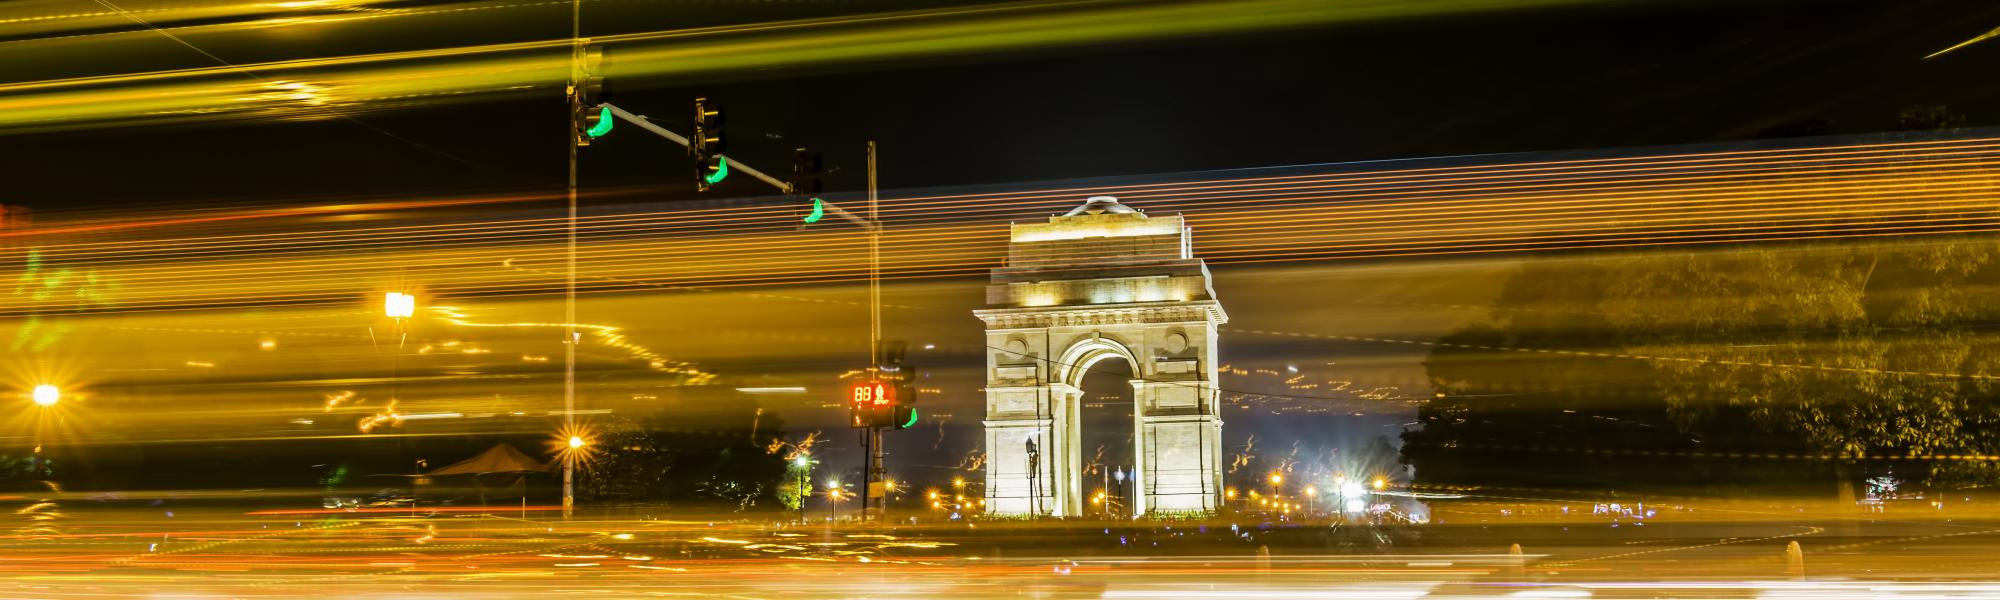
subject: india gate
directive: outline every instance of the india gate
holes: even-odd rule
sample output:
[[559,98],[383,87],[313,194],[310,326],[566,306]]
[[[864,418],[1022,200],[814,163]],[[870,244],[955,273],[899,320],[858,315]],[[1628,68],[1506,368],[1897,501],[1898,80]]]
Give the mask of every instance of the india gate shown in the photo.
[[993,514],[1076,516],[1084,515],[1086,496],[1081,477],[1083,452],[1080,432],[1083,378],[1094,364],[1106,358],[1121,357],[1132,365],[1134,485],[1130,509],[1134,515],[1211,512],[1222,503],[1222,452],[1216,356],[1216,328],[1228,319],[1215,297],[1206,264],[1192,254],[1191,232],[1181,216],[1150,216],[1102,195],[1066,213],[1041,222],[1011,225],[1007,264],[992,271],[986,294],[987,308],[973,311],[986,325],[986,509]]

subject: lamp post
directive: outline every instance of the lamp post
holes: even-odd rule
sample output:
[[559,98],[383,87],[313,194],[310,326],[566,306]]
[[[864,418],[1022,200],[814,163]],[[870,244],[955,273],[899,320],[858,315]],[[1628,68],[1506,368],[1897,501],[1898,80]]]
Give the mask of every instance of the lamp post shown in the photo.
[[[407,338],[406,320],[414,316],[416,299],[414,295],[401,292],[388,292],[384,294],[383,314],[394,322],[396,336],[398,340],[397,348],[391,355],[391,407],[396,399],[396,389],[399,378],[399,368],[400,352]],[[411,517],[415,516],[417,511],[416,502],[417,492],[416,473],[411,478]],[[402,436],[398,436],[397,446],[406,459],[411,459],[413,454],[409,448],[409,441]]]
[[1122,510],[1127,510],[1124,503],[1126,499],[1125,488],[1126,474],[1121,465],[1113,474],[1118,486],[1118,493],[1116,497]]
[[31,472],[37,477],[42,477],[45,463],[43,452],[43,442],[42,437],[46,423],[48,410],[52,409],[60,402],[61,396],[60,390],[56,385],[43,383],[38,385],[33,388],[30,395],[33,402],[41,412],[38,416],[34,431],[35,437],[33,451],[30,462]]
[[589,442],[579,435],[570,435],[567,440],[567,449],[564,453],[563,472],[564,481],[563,490],[563,514],[566,519],[572,515],[574,506],[573,487],[573,474],[577,455]]
[[827,521],[828,528],[833,525],[835,517],[836,503],[840,499],[841,495],[840,485],[838,481],[828,481],[828,503],[829,515]]
[[1282,473],[1274,471],[1267,477],[1271,487],[1271,495],[1274,502],[1282,499],[1282,484],[1284,479]]

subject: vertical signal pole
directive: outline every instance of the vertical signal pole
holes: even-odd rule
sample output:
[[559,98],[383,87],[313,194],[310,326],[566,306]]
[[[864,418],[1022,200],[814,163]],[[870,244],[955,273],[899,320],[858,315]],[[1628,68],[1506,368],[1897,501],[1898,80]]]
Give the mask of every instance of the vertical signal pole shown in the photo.
[[[869,229],[870,274],[869,280],[870,302],[870,341],[871,361],[876,368],[876,376],[881,377],[882,324],[881,319],[881,264],[880,251],[881,223],[877,179],[877,148],[875,140],[867,143],[867,181],[869,205],[869,220],[874,226]],[[868,439],[868,459],[863,495],[863,520],[868,516],[868,498],[880,493],[877,509],[885,509],[887,499],[884,481],[883,448],[880,427],[870,427],[864,432]]]
[[[577,435],[575,427],[575,368],[577,339],[576,330],[578,223],[578,151],[586,134],[575,125],[574,116],[582,110],[583,62],[585,58],[585,44],[580,35],[581,0],[572,0],[572,55],[568,93],[570,132],[568,151],[565,306],[564,312],[565,336],[563,340],[565,351],[564,392],[564,438]],[[565,520],[572,517],[574,505],[574,471],[577,449],[573,447],[564,452],[562,513]]]

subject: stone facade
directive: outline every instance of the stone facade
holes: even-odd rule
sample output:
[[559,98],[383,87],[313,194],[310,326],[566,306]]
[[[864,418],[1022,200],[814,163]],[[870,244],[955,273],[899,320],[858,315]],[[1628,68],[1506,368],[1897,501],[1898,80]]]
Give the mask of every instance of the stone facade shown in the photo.
[[1190,233],[1180,217],[1150,217],[1106,197],[1098,197],[1066,215],[1049,218],[1049,222],[1013,225],[1008,264],[993,271],[987,294],[988,308],[974,312],[986,324],[988,349],[986,507],[990,513],[1077,516],[1088,510],[1081,481],[1080,386],[1084,376],[1096,362],[1113,357],[1127,359],[1134,371],[1134,513],[1213,511],[1220,508],[1222,460],[1218,402],[1215,333],[1228,317],[1214,297],[1205,263],[1192,256]]

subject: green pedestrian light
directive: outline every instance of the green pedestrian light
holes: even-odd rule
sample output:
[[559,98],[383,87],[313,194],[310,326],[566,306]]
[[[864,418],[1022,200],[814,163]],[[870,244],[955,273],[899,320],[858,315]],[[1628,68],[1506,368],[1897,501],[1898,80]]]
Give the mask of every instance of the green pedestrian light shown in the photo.
[[814,224],[820,221],[824,216],[824,210],[822,198],[813,197],[811,211],[803,219],[803,223],[808,224]]
[[614,123],[610,107],[601,107],[595,123],[585,132],[592,139],[601,137],[609,133],[613,129]]
[[704,181],[709,185],[714,185],[726,178],[729,173],[728,164],[728,159],[722,155],[717,155],[715,171],[704,177]]

